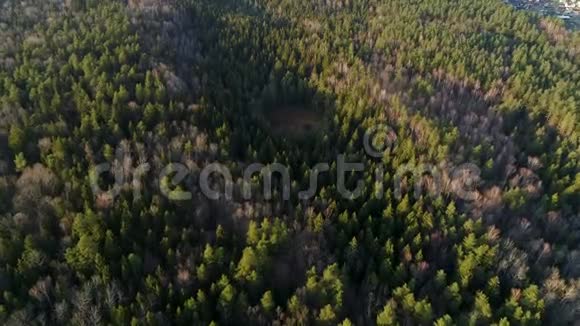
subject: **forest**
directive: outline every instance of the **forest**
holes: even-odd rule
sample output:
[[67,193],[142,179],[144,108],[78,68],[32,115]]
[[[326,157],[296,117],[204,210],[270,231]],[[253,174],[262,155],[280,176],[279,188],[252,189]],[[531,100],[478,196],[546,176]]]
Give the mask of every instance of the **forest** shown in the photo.
[[[577,325],[580,311],[580,31],[569,30],[561,20],[515,9],[499,0],[0,0],[0,325],[18,325]],[[208,198],[199,184],[207,167],[217,162],[232,174],[233,197]],[[248,181],[243,172],[254,163],[287,166],[291,177],[287,199],[282,178],[274,177],[271,197],[260,192],[266,176],[257,172]],[[369,155],[366,142],[369,131],[387,125],[389,132],[377,140],[390,143],[379,155]],[[453,168],[467,164],[478,168],[467,199],[456,190],[467,177],[453,174]],[[340,177],[339,155],[366,168]],[[186,169],[186,177],[177,180],[165,169],[175,163]],[[211,189],[226,189],[228,180],[213,174],[209,179]],[[343,196],[341,181],[351,190],[362,184],[361,196]],[[315,178],[319,186],[308,199],[299,195]],[[428,166],[438,171],[437,176],[412,171]],[[174,193],[190,192],[189,200],[174,200]],[[328,162],[328,172],[318,174],[315,165]],[[242,195],[247,183],[254,190],[250,199]],[[97,176],[96,168],[105,164],[109,170]]]

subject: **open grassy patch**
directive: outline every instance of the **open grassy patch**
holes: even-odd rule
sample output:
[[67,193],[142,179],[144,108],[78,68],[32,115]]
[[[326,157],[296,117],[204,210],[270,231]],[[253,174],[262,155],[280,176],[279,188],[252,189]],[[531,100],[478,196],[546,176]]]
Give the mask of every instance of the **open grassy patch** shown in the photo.
[[273,133],[278,135],[294,137],[302,137],[310,135],[321,129],[323,120],[321,115],[311,110],[297,106],[286,106],[284,107],[276,108],[266,113],[266,117]]

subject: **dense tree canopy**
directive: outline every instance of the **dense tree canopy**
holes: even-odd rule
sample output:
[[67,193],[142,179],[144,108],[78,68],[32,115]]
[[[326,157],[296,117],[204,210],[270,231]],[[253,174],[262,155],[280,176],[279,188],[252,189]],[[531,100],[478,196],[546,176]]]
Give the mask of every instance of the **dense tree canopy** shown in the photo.
[[[580,32],[566,30],[560,20],[518,11],[499,0],[393,0],[270,0],[74,1],[0,0],[0,324],[220,325],[251,324],[390,325],[512,325],[571,324],[580,319]],[[283,178],[273,177],[271,197],[260,191],[268,178],[257,172],[250,179],[251,198],[244,197],[244,170],[252,163],[289,166],[291,199],[285,200]],[[199,186],[202,170],[217,161],[232,174],[232,197],[208,198]],[[391,145],[378,155],[367,155],[364,132],[388,124]],[[481,171],[469,198],[456,195],[461,176],[452,168],[469,162]],[[339,153],[366,168],[338,180]],[[359,180],[363,186],[362,196],[343,196],[341,181],[352,191]],[[313,196],[305,199],[298,195],[315,179],[319,184]],[[228,180],[212,176],[210,189],[228,189]],[[186,167],[188,177],[175,184],[176,163]],[[412,172],[428,166],[436,167],[440,178]],[[327,161],[329,170],[316,176],[314,166]],[[95,170],[105,162],[109,170],[102,174]],[[174,200],[187,191],[187,200]]]

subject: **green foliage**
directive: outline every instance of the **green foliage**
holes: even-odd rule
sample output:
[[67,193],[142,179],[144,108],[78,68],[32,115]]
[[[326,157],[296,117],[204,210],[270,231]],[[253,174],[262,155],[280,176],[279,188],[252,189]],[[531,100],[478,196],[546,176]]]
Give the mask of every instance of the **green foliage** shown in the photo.
[[260,300],[261,304],[265,311],[270,312],[274,310],[275,305],[272,293],[271,291],[266,291]]
[[[0,127],[0,324],[223,325],[239,324],[330,325],[374,324],[381,325],[536,325],[578,321],[578,224],[580,71],[578,63],[579,32],[564,31],[558,22],[517,10],[498,0],[345,1],[268,0],[248,1],[66,1],[66,9],[51,1],[25,0],[0,13]],[[291,200],[282,200],[283,186],[275,176],[271,200],[258,194],[265,176],[254,175],[250,183],[255,196],[248,200],[240,198],[244,168],[255,163],[282,163],[291,169]],[[460,180],[450,171],[442,171],[442,181],[427,175],[405,175],[398,185],[399,172],[410,166],[447,167],[473,161],[482,170],[474,198],[462,198],[454,191]],[[196,183],[203,168],[215,161],[228,167],[234,179],[234,198],[214,201],[204,197]],[[276,132],[270,117],[279,109],[314,113],[312,136],[296,140]],[[353,190],[360,179],[366,190],[359,198],[344,198],[337,188],[337,152],[365,165],[365,171],[346,175],[346,187]],[[365,152],[365,131],[386,123],[393,132],[377,136],[376,142],[396,139],[378,158]],[[312,165],[329,161],[330,171],[319,175],[317,193],[305,201],[297,196],[311,181]],[[182,163],[190,174],[178,185],[160,171],[169,163]],[[190,201],[171,201],[160,189],[192,192]],[[139,176],[136,165],[147,162],[150,170]],[[425,192],[431,183],[440,188],[434,197]],[[211,189],[222,189],[223,181],[212,178]],[[93,193],[95,183],[102,187],[110,193]],[[284,116],[281,123],[291,125],[293,117]],[[103,162],[110,171],[96,172]]]
[[389,301],[384,307],[382,311],[377,315],[376,322],[377,325],[383,326],[398,325],[397,319],[396,316],[396,305],[394,301]]
[[25,169],[27,165],[27,161],[22,152],[16,155],[14,161],[16,171],[21,172]]
[[20,152],[24,150],[24,146],[26,141],[26,137],[25,133],[22,129],[15,125],[13,125],[10,127],[8,143],[12,151],[16,152]]

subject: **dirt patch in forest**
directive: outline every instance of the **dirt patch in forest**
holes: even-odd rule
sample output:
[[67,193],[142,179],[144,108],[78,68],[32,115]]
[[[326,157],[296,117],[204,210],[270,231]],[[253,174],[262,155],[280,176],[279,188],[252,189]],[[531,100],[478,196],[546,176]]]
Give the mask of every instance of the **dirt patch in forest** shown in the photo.
[[266,117],[270,125],[271,130],[276,134],[291,136],[304,136],[315,132],[320,129],[322,118],[319,114],[310,110],[300,107],[283,107],[274,109],[267,113]]

